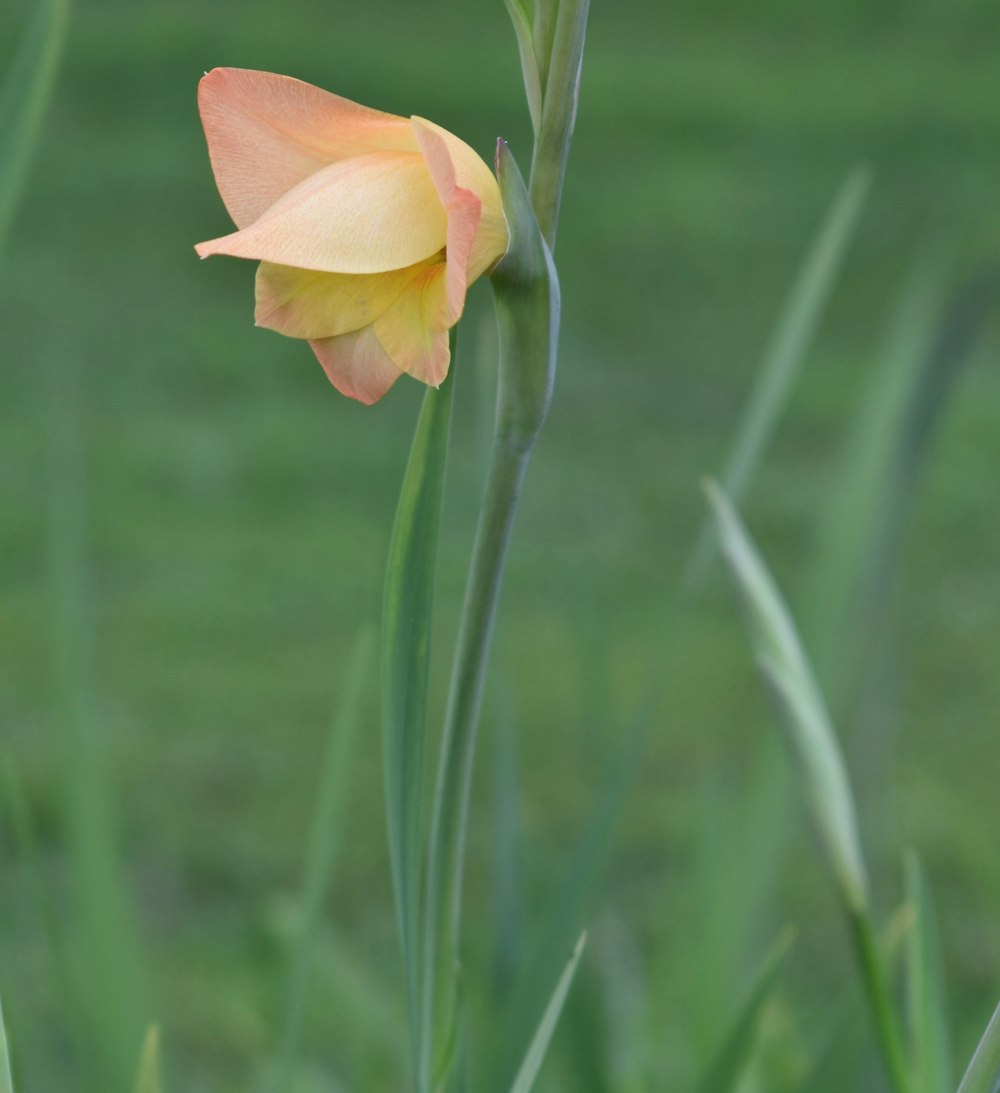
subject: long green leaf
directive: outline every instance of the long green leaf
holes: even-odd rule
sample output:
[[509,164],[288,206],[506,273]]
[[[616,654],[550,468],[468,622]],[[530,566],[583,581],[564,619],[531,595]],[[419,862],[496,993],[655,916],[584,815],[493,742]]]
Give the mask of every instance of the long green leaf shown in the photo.
[[918,859],[912,852],[906,859],[906,875],[907,897],[914,917],[907,941],[905,959],[908,1012],[911,1049],[914,1066],[914,1093],[949,1093],[953,1088],[947,1013],[942,963],[930,891]]
[[762,1013],[778,982],[794,938],[794,932],[787,928],[777,939],[767,954],[739,1011],[717,1054],[707,1070],[698,1088],[700,1093],[728,1093],[736,1090],[747,1067],[752,1060]]
[[2,1006],[0,1006],[0,1093],[13,1093],[14,1088],[11,1073],[9,1053],[5,1023],[3,1017]]
[[1000,1082],[1000,1005],[998,1005],[971,1060],[959,1087],[958,1093],[996,1093],[997,1086]]
[[162,1084],[160,1054],[160,1039],[159,1028],[155,1025],[151,1025],[147,1031],[143,1045],[134,1089],[134,1093],[162,1093]]
[[[835,197],[808,252],[761,359],[750,400],[742,414],[726,465],[720,479],[726,494],[738,505],[758,466],[791,393],[830,298],[849,243],[858,224],[871,181],[871,171],[859,166],[848,175]],[[703,581],[717,545],[711,523],[706,519],[682,586],[690,592]]]
[[382,705],[385,783],[391,863],[405,968],[414,1052],[418,1053],[420,1003],[418,950],[420,869],[422,838],[424,764],[433,590],[454,387],[453,367],[440,389],[428,389],[419,418],[402,487],[390,547],[385,586],[383,622]]
[[69,19],[70,0],[35,0],[36,7],[21,44],[8,71],[0,101],[0,249],[2,249],[28,171],[31,155],[40,131],[55,82]]
[[106,723],[94,679],[93,593],[89,559],[86,453],[83,437],[83,395],[78,361],[54,357],[49,378],[51,464],[47,498],[49,510],[47,538],[53,632],[53,711],[63,753],[64,769],[63,787],[69,866],[73,897],[67,951],[74,966],[77,1008],[86,1031],[81,1043],[95,1071],[97,1085],[110,1089],[127,1088],[132,1081],[136,1057],[146,1025],[146,999],[139,933],[120,848],[120,835]]
[[329,735],[306,853],[298,928],[290,952],[285,1008],[278,1048],[264,1086],[278,1093],[287,1091],[296,1053],[314,953],[317,929],[321,920],[324,901],[329,890],[341,839],[348,794],[351,760],[361,721],[359,709],[363,688],[369,674],[375,634],[366,627],[359,640],[345,679],[342,698]]
[[930,352],[940,316],[946,266],[936,253],[924,258],[907,280],[869,382],[860,394],[857,413],[846,441],[843,461],[830,488],[825,491],[812,581],[804,600],[811,606],[805,629],[813,640],[818,668],[835,711],[859,666],[872,657],[872,650],[860,637],[872,631],[871,620],[885,614],[885,598],[891,594],[893,567],[908,492],[898,488],[911,410],[926,380]]
[[582,934],[565,969],[559,979],[529,1047],[520,1069],[511,1087],[511,1093],[530,1093],[540,1070],[574,976],[587,936]]

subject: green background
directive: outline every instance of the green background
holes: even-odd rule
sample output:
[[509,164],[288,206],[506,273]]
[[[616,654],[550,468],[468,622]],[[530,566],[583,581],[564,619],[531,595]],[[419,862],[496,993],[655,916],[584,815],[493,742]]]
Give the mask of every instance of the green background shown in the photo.
[[[216,64],[286,72],[384,110],[433,118],[488,155],[501,134],[526,166],[530,136],[515,46],[501,1],[351,4],[322,0],[82,0],[74,13],[62,77],[0,272],[0,716],[5,747],[34,818],[43,870],[61,920],[72,925],[67,789],[79,774],[60,702],[61,627],[54,620],[53,573],[86,555],[82,653],[129,884],[144,969],[133,1016],[162,1022],[169,1087],[189,1093],[247,1089],[272,1041],[281,999],[282,948],[328,724],[360,629],[377,618],[393,508],[422,391],[405,377],[376,408],[349,403],[329,386],[305,345],[252,327],[252,263],[196,260],[192,245],[230,230],[210,173],[194,100],[198,77]],[[699,948],[706,920],[726,909],[730,869],[754,834],[740,806],[752,767],[777,741],[728,586],[715,572],[707,598],[674,641],[680,670],[664,673],[674,592],[704,512],[698,480],[720,466],[772,325],[826,207],[854,164],[873,167],[875,187],[802,380],[743,509],[795,606],[804,613],[825,510],[908,270],[929,250],[943,267],[944,300],[996,266],[1000,252],[1000,9],[988,0],[845,0],[806,7],[788,2],[594,2],[558,250],[564,302],[562,350],[554,408],[528,479],[503,601],[470,838],[469,977],[486,970],[492,914],[489,820],[496,724],[516,724],[527,922],[556,876],[651,671],[659,678],[648,756],[629,799],[614,864],[594,912],[597,964],[632,967],[651,998],[641,1023],[665,1088],[683,1088],[699,1050],[688,986],[713,959]],[[959,1058],[967,1058],[1000,990],[997,719],[1000,708],[1000,526],[997,485],[1000,332],[995,308],[943,410],[907,521],[888,642],[892,701],[848,740],[880,908],[888,915],[900,896],[900,846],[919,848],[937,897]],[[397,1088],[401,987],[383,818],[376,685],[372,679],[306,1031],[304,1089]],[[785,812],[773,898],[752,934],[751,964],[785,921],[801,929],[790,967],[774,1083],[799,1081],[830,1001],[852,977],[846,939],[797,802]],[[54,960],[26,863],[4,819],[0,983],[24,1090],[79,1088]],[[478,287],[465,322],[439,580],[437,706],[471,542],[491,378],[488,288]],[[0,65],[10,57],[32,2],[3,0]],[[704,857],[704,831],[715,826],[722,851]],[[748,969],[737,962],[728,990],[738,998]]]

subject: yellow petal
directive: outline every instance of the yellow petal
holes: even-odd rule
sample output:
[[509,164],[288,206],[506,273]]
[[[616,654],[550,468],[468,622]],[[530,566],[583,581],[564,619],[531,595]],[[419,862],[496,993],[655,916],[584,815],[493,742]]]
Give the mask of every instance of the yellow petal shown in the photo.
[[371,324],[393,304],[412,279],[420,266],[376,274],[345,274],[318,272],[263,261],[257,271],[255,322],[259,325],[292,337],[315,339],[338,336]]
[[282,196],[325,165],[372,151],[416,151],[416,146],[408,120],[368,108],[295,79],[266,72],[217,67],[200,80],[198,95],[199,107],[218,188],[232,218],[240,228],[250,225]]
[[356,157],[322,168],[277,201],[255,223],[236,233],[198,245],[195,250],[204,258],[215,253],[256,259],[318,271],[363,274],[399,269],[432,257],[446,245],[447,217],[421,154],[400,152],[379,152]]
[[373,331],[386,352],[399,369],[432,386],[438,387],[447,374],[450,360],[448,307],[445,265],[439,263],[419,271],[395,303],[373,325]]
[[372,404],[385,394],[401,373],[383,349],[370,326],[358,331],[332,338],[310,341],[310,345],[332,384],[343,394],[366,404]]

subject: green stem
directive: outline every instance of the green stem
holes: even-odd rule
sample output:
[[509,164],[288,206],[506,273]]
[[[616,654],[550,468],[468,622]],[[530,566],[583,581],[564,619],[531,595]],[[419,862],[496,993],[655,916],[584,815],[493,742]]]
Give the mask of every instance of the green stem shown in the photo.
[[865,911],[852,911],[850,915],[853,937],[861,968],[864,985],[875,1023],[880,1046],[893,1088],[896,1093],[910,1093],[910,1080],[904,1047],[890,993],[883,963],[869,916]]
[[560,0],[547,66],[539,65],[543,72],[543,97],[541,121],[534,145],[529,186],[529,191],[538,222],[546,242],[553,248],[566,167],[577,110],[583,47],[589,8],[589,0]]
[[491,461],[466,590],[448,700],[432,820],[426,896],[421,1090],[430,1088],[431,1075],[447,1067],[448,1051],[455,1024],[455,998],[464,847],[477,729],[490,646],[517,502],[532,448],[510,443],[498,437]]

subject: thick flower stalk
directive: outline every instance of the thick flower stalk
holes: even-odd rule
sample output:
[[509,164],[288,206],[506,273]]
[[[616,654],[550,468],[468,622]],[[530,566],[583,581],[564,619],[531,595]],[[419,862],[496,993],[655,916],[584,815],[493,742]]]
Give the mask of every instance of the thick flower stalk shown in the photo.
[[334,386],[344,394],[369,404],[380,398],[403,372],[435,388],[444,380],[450,364],[449,331],[461,318],[468,286],[494,266],[507,250],[509,237],[496,179],[484,161],[463,140],[418,116],[408,119],[370,109],[295,79],[264,72],[219,67],[199,82],[199,106],[218,189],[238,231],[195,247],[201,257],[219,254],[260,260],[256,281],[256,323],[285,335],[307,340]]

